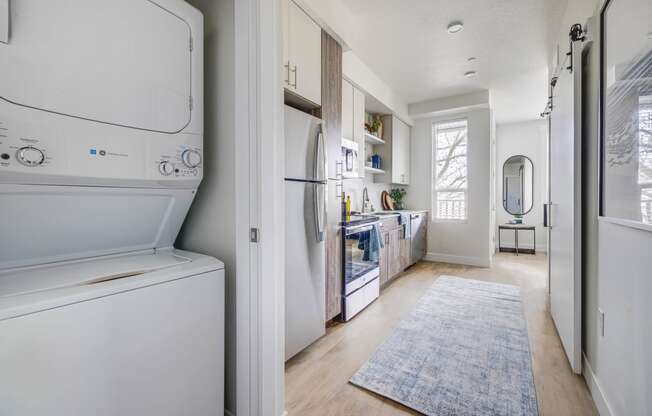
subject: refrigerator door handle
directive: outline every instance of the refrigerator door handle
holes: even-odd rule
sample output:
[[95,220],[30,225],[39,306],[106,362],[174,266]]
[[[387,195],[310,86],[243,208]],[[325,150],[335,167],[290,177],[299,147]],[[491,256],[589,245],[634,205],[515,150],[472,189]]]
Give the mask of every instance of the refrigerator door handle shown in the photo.
[[323,210],[325,198],[323,188],[326,186],[323,184],[313,184],[313,207],[315,219],[316,237],[318,243],[324,241],[324,222],[323,218],[324,214],[324,210]]
[[318,134],[317,139],[315,154],[314,176],[315,180],[326,180],[326,150],[323,132],[323,125],[320,125],[320,130]]
[[9,0],[0,0],[0,42],[7,44],[9,43],[10,31],[10,9]]

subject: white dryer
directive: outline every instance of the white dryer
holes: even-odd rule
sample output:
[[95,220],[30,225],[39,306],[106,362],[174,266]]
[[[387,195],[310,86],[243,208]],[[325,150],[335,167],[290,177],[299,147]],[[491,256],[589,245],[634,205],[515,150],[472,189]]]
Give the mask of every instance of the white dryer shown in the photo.
[[0,4],[0,191],[0,415],[223,415],[224,293],[223,264],[217,259],[172,248],[203,175],[203,19],[200,13],[182,0],[22,0]]

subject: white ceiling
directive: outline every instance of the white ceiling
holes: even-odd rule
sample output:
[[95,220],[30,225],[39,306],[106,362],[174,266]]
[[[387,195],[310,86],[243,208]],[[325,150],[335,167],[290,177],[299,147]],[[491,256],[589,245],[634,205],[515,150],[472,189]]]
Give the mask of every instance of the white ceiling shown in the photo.
[[[351,12],[353,21],[359,28],[351,45],[355,54],[392,88],[409,103],[490,89],[497,123],[536,119],[544,107],[547,99],[548,42],[550,7],[559,7],[563,0],[343,0],[343,5]],[[460,19],[464,24],[464,31],[450,36],[446,30],[448,23]],[[470,79],[462,75],[469,70],[477,71],[477,77]],[[471,56],[478,58],[473,62],[466,61]]]

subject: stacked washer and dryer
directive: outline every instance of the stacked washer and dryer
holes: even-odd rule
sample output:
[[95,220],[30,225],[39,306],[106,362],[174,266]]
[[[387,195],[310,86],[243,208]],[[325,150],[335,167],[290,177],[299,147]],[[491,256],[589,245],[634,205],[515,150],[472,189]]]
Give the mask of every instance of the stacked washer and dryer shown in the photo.
[[224,293],[223,263],[209,257],[172,248],[203,175],[203,20],[201,14],[182,0],[0,0],[0,268],[0,415],[223,415]]

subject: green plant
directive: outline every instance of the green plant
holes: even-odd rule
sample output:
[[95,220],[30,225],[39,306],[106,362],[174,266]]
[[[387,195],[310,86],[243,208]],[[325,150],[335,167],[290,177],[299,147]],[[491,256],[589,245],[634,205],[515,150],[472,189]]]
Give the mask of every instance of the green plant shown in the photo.
[[404,197],[406,194],[406,190],[403,188],[392,188],[394,189],[390,189],[389,194],[392,199],[399,205],[402,205],[402,201]]
[[372,133],[376,133],[379,131],[381,124],[380,118],[378,116],[374,116],[376,117],[373,117],[370,127],[370,132]]

